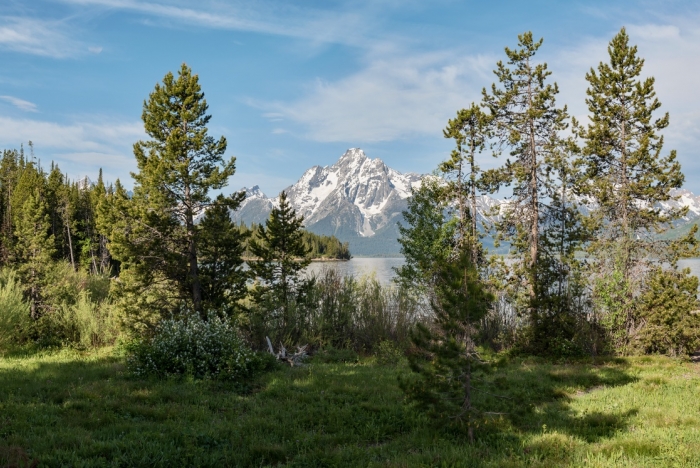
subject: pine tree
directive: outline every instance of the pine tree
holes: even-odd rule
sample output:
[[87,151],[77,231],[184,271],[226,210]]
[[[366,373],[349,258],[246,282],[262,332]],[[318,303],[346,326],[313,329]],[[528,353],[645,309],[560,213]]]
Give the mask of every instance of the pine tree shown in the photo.
[[501,186],[512,186],[513,193],[509,200],[501,221],[495,224],[499,238],[509,242],[516,261],[513,266],[516,291],[523,285],[528,293],[523,304],[528,311],[531,324],[540,323],[539,303],[548,292],[541,289],[541,270],[546,267],[542,253],[542,233],[546,226],[546,202],[555,194],[557,187],[548,183],[548,173],[554,162],[561,155],[559,133],[566,128],[567,109],[556,107],[557,85],[545,83],[550,74],[545,63],[536,63],[534,58],[543,41],[534,41],[532,33],[528,32],[518,36],[519,44],[517,50],[505,49],[508,60],[507,65],[499,61],[495,72],[501,87],[493,84],[490,94],[483,90],[483,103],[490,111],[494,124],[494,135],[499,145],[508,149],[513,161],[507,159],[504,165],[497,169],[486,171],[483,178],[484,186],[491,192],[498,191]]
[[171,72],[166,74],[162,84],[158,84],[144,103],[142,118],[146,132],[152,139],[138,142],[133,147],[139,171],[132,174],[135,181],[133,198],[122,214],[127,219],[121,225],[122,232],[113,234],[111,241],[115,258],[122,262],[123,268],[130,264],[132,274],[139,273],[146,284],[156,276],[174,283],[181,300],[198,312],[202,312],[202,289],[199,271],[199,256],[198,251],[199,233],[194,221],[212,202],[208,191],[222,188],[235,170],[235,158],[225,161],[223,157],[227,144],[224,136],[217,140],[208,135],[207,125],[211,117],[207,112],[208,107],[200,86],[198,76],[193,74],[187,65],[183,64],[176,79]]
[[14,228],[12,206],[13,193],[16,188],[20,174],[22,169],[20,163],[20,152],[15,150],[4,150],[0,165],[0,208],[2,216],[0,222],[0,263],[7,264],[10,260],[13,254],[14,240]]
[[470,441],[473,441],[473,432],[478,416],[483,412],[474,403],[474,373],[483,363],[477,354],[475,338],[479,322],[487,313],[492,298],[485,290],[472,258],[472,247],[461,238],[462,219],[453,217],[445,209],[452,200],[450,190],[433,179],[424,179],[421,189],[414,191],[404,216],[408,225],[400,227],[402,251],[407,263],[397,271],[401,284],[409,290],[417,289],[428,297],[433,314],[430,325],[419,323],[410,335],[417,352],[408,357],[414,376],[401,379],[401,385],[408,398],[434,416],[466,427]]
[[477,189],[480,177],[480,169],[476,163],[476,156],[484,150],[491,135],[491,116],[483,112],[477,104],[473,103],[469,108],[459,110],[455,119],[450,119],[447,127],[443,132],[444,137],[455,139],[456,147],[452,152],[450,158],[439,165],[439,170],[448,182],[448,186],[458,209],[459,227],[458,227],[460,239],[470,251],[474,266],[482,262],[483,256],[477,222]]
[[37,320],[42,314],[45,308],[43,293],[48,269],[52,263],[52,257],[55,251],[53,235],[50,234],[50,220],[45,203],[41,198],[40,194],[38,190],[29,195],[17,216],[17,225],[15,234],[17,238],[16,259],[19,265],[19,273],[25,286],[27,296],[30,302],[31,317]]
[[241,307],[239,301],[247,295],[247,281],[250,277],[249,273],[243,269],[243,254],[245,250],[245,242],[249,236],[249,231],[241,232],[231,220],[230,210],[235,210],[240,204],[242,200],[242,194],[238,193],[232,200],[225,200],[223,196],[218,196],[216,204],[206,211],[204,216],[198,227],[200,231],[200,272],[202,280],[203,300],[205,310],[230,316]]
[[303,242],[302,217],[297,217],[296,213],[289,203],[285,192],[281,192],[279,198],[279,206],[273,208],[265,226],[259,226],[256,237],[249,242],[249,250],[255,259],[248,262],[254,274],[261,281],[254,294],[255,300],[260,304],[267,302],[268,307],[279,308],[279,316],[271,318],[278,323],[277,327],[283,337],[292,340],[300,334],[293,312],[295,296],[304,282],[300,272],[310,263],[309,250]]
[[111,256],[107,244],[107,234],[100,228],[101,222],[100,216],[105,210],[111,195],[104,183],[102,169],[100,168],[97,182],[94,188],[90,193],[91,197],[93,234],[91,236],[92,241],[91,252],[96,258],[93,262],[95,262],[94,271],[101,274],[109,273],[111,269]]
[[688,269],[683,270],[663,269],[659,267],[653,269],[647,277],[645,290],[640,299],[640,317],[645,323],[634,345],[644,352],[662,353],[674,356],[686,356],[696,351],[700,345],[700,315],[696,313],[700,305],[697,298],[697,294],[699,281],[697,277],[691,275]]
[[656,205],[672,199],[671,190],[682,186],[684,178],[674,150],[662,156],[664,138],[658,133],[670,125],[668,112],[657,119],[653,116],[661,106],[654,89],[655,78],[640,79],[645,60],[637,56],[637,46],[629,46],[629,38],[624,28],[612,40],[608,47],[610,63],[602,63],[585,76],[589,84],[587,95],[590,124],[579,132],[585,141],[581,162],[587,174],[577,189],[597,206],[587,220],[594,235],[590,250],[596,260],[594,271],[598,274],[595,291],[598,304],[603,310],[617,350],[625,352],[630,344],[630,340],[643,325],[635,311],[637,298],[641,293],[650,257],[654,256],[674,267],[679,254],[693,252],[695,231],[668,248],[666,244],[654,240],[653,235],[665,229],[671,222],[685,214],[684,210],[673,210],[663,215]]
[[581,353],[585,350],[580,346],[585,342],[591,343],[590,336],[583,336],[590,331],[584,317],[589,308],[584,262],[577,257],[588,237],[575,189],[581,175],[574,163],[576,155],[581,151],[572,137],[561,142],[558,152],[552,152],[545,175],[545,181],[550,193],[548,204],[543,204],[540,243],[541,257],[538,277],[540,296],[538,300],[538,321],[530,327],[528,341],[532,352],[561,356]]

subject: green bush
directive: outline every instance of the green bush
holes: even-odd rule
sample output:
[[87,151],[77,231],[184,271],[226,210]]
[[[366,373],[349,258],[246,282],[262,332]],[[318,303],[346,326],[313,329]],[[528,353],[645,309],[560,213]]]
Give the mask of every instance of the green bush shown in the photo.
[[307,344],[316,349],[350,349],[363,354],[375,353],[382,342],[387,340],[395,342],[400,348],[409,344],[409,330],[421,318],[420,304],[413,295],[398,287],[383,285],[373,276],[366,276],[358,279],[353,276],[344,276],[332,268],[327,268],[307,282],[287,303],[287,316],[283,327],[279,319],[280,305],[272,299],[266,302],[260,301],[251,307],[248,316],[242,322],[252,346],[264,348],[266,335],[275,343],[283,342],[288,347]]
[[30,338],[41,347],[71,345],[83,348],[103,346],[114,343],[118,337],[120,329],[116,314],[116,309],[108,300],[110,281],[106,275],[97,275],[82,271],[76,271],[67,262],[55,262],[48,271],[48,283],[43,289],[44,303],[43,314],[30,324]]
[[83,291],[78,296],[76,303],[71,305],[64,304],[55,313],[56,317],[61,323],[65,336],[65,341],[78,345],[84,348],[101,346],[114,343],[119,336],[119,326],[114,307],[106,301],[100,302],[93,301],[88,291]]
[[394,342],[389,340],[385,340],[378,344],[376,355],[377,363],[381,365],[396,365],[400,363],[404,357],[404,353],[400,347]]
[[25,340],[30,324],[30,308],[28,303],[24,300],[22,288],[14,271],[10,270],[3,270],[0,274],[0,349],[6,348],[19,343]]
[[256,353],[246,346],[236,330],[227,320],[213,317],[206,321],[195,314],[190,314],[181,318],[163,320],[151,339],[135,341],[127,347],[127,364],[130,371],[137,376],[146,376],[150,375],[159,377],[178,376],[188,376],[199,379],[215,379],[237,381],[242,381],[249,378],[257,372],[269,368],[272,362],[269,357]]
[[647,290],[639,302],[639,311],[644,324],[636,338],[636,347],[647,353],[660,353],[674,356],[691,354],[697,350],[700,345],[700,315],[698,311],[700,304],[697,299],[698,283],[698,278],[690,274],[690,269],[678,270],[665,270],[658,268],[650,272],[647,279]]

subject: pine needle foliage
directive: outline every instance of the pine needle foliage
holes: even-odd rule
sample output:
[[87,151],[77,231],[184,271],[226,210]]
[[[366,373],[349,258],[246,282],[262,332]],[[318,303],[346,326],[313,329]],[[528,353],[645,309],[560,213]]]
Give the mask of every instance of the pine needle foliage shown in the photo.
[[426,179],[420,189],[414,191],[404,216],[408,225],[401,228],[402,251],[406,258],[406,265],[396,271],[405,289],[416,287],[428,298],[431,313],[427,323],[417,323],[410,336],[416,350],[408,357],[413,375],[401,379],[401,385],[408,398],[435,418],[455,423],[465,429],[473,442],[473,430],[481,413],[473,404],[473,374],[483,364],[477,353],[475,339],[480,321],[487,313],[492,297],[485,289],[472,259],[473,249],[467,239],[461,237],[460,220],[468,218],[464,212],[460,217],[452,217],[445,208],[452,202],[450,189],[432,179]]
[[265,226],[259,226],[256,237],[249,242],[249,249],[254,258],[248,262],[253,273],[257,280],[253,293],[254,300],[268,316],[261,318],[266,322],[275,321],[280,338],[292,342],[298,338],[300,330],[296,326],[296,304],[299,294],[303,294],[306,283],[301,274],[302,270],[311,262],[308,256],[310,252],[304,241],[302,225],[304,217],[299,217],[289,203],[285,192],[281,192],[279,199],[279,206],[273,208]]
[[495,72],[499,84],[493,83],[490,92],[483,90],[483,103],[490,112],[493,120],[495,138],[499,147],[508,149],[510,156],[500,168],[486,171],[483,178],[485,188],[493,194],[503,186],[512,186],[512,195],[508,199],[508,204],[496,226],[497,239],[509,242],[515,261],[513,265],[514,277],[524,280],[522,285],[515,285],[516,290],[521,286],[526,292],[520,306],[526,308],[533,323],[538,321],[538,302],[545,292],[540,288],[540,271],[543,267],[542,237],[545,221],[546,201],[551,196],[553,187],[548,183],[548,173],[555,159],[560,157],[558,133],[566,128],[567,110],[556,106],[557,85],[546,82],[551,73],[545,63],[537,63],[535,57],[544,40],[534,41],[531,31],[518,36],[518,49],[505,48],[508,63],[498,62]]
[[645,323],[637,340],[636,344],[641,352],[667,354],[673,356],[686,356],[696,351],[700,346],[700,304],[697,299],[698,283],[698,277],[690,275],[689,269],[679,270],[665,270],[661,268],[655,268],[648,276],[645,291],[640,300],[640,317]]
[[203,313],[202,281],[199,270],[199,250],[202,239],[194,220],[203,213],[206,207],[216,204],[233,205],[233,201],[227,198],[214,203],[208,192],[223,188],[235,169],[235,158],[224,159],[227,143],[224,137],[216,139],[209,135],[207,126],[211,118],[198,78],[187,65],[183,64],[176,78],[171,72],[165,75],[162,84],[158,84],[144,103],[142,118],[149,140],[137,142],[133,147],[139,172],[131,173],[135,183],[133,197],[126,203],[119,195],[118,221],[111,238],[115,258],[121,262],[123,270],[129,271],[135,281],[155,290],[160,282],[174,288],[177,301],[182,306]]
[[17,259],[20,263],[18,272],[25,288],[25,292],[30,304],[30,311],[32,319],[38,319],[46,310],[45,296],[44,292],[48,271],[52,264],[52,257],[54,253],[54,237],[49,234],[50,222],[45,204],[38,190],[27,198],[17,218],[16,232],[17,242],[16,251]]
[[[579,132],[585,142],[580,162],[586,176],[577,189],[597,207],[586,220],[593,235],[588,247],[595,260],[594,271],[598,273],[594,295],[602,311],[616,350],[623,353],[631,351],[633,338],[645,325],[636,310],[637,299],[644,293],[646,276],[654,269],[653,262],[667,263],[673,270],[679,257],[696,253],[696,228],[678,242],[659,241],[653,236],[669,228],[672,222],[685,215],[688,208],[661,212],[657,204],[672,200],[671,190],[682,186],[684,179],[675,149],[663,156],[664,137],[659,133],[669,126],[669,113],[654,117],[661,106],[654,88],[654,77],[641,79],[644,61],[637,53],[637,47],[629,44],[629,38],[624,27],[608,45],[609,62],[590,70],[586,77],[589,84],[587,101],[590,124]],[[651,273],[649,284],[659,283],[655,273]],[[668,278],[681,276],[671,273]],[[610,279],[616,284],[611,288]]]

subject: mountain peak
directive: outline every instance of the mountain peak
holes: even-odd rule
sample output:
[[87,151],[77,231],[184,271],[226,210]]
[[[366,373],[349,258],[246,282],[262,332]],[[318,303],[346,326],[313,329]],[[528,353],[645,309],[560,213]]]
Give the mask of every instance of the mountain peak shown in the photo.
[[251,198],[267,198],[265,194],[261,191],[258,185],[255,185],[250,188],[244,187],[240,189],[240,191],[245,193],[246,199]]
[[[420,185],[420,176],[413,174],[404,175],[390,168],[381,159],[370,159],[361,148],[349,148],[332,166],[315,166],[307,170],[295,184],[285,189],[290,202],[299,215],[303,216],[306,227],[316,233],[339,236],[343,240],[372,237],[378,232],[394,229],[401,212],[407,208],[406,199],[410,196],[411,188]],[[278,202],[277,198],[265,198],[256,186],[250,189],[245,189],[246,199],[240,211],[233,217],[250,222],[253,216],[261,220]]]
[[359,148],[350,148],[340,157],[336,164],[337,165],[342,165],[354,162],[361,163],[368,159],[363,150]]

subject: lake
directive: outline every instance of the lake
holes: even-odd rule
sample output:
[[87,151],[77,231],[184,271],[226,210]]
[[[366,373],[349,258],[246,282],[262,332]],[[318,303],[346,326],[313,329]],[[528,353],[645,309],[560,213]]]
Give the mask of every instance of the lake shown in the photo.
[[[318,273],[327,268],[337,269],[342,275],[352,275],[359,277],[364,275],[375,274],[377,279],[383,284],[387,284],[391,282],[395,276],[393,268],[402,266],[405,262],[404,258],[353,258],[348,261],[318,262],[313,262],[306,270],[312,273]],[[700,277],[700,258],[692,258],[679,261],[680,268],[690,268],[692,274]]]
[[368,275],[375,274],[377,279],[383,284],[387,284],[391,282],[395,276],[393,268],[402,266],[405,262],[404,257],[396,258],[372,258],[364,257],[362,258],[353,258],[347,261],[335,261],[313,262],[307,267],[306,271],[312,273],[319,273],[325,269],[330,268],[335,269],[343,275],[353,275],[358,278],[364,275]]

